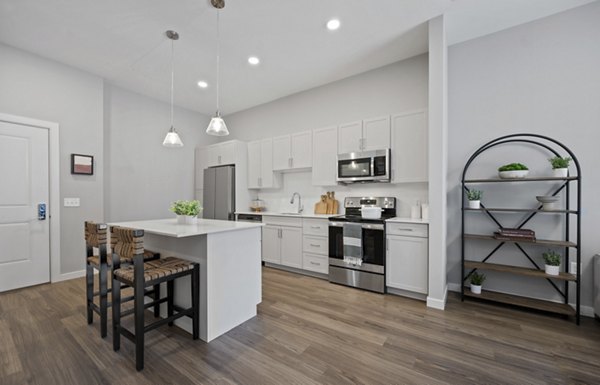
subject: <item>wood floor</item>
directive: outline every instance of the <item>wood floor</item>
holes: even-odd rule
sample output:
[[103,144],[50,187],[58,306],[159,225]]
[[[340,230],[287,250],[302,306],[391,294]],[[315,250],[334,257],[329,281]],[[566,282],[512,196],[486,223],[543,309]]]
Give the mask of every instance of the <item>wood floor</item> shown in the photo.
[[161,328],[146,335],[146,369],[140,373],[135,372],[133,344],[123,339],[120,353],[112,352],[110,331],[106,340],[100,340],[98,321],[91,326],[86,325],[84,305],[84,280],[80,279],[0,294],[0,384],[261,384],[600,384],[600,322],[584,317],[580,326],[564,319],[468,301],[464,303],[451,296],[445,312],[425,308],[425,303],[390,295],[385,296],[335,285],[322,280],[263,268],[263,299],[258,316],[208,344],[193,339],[177,328]]

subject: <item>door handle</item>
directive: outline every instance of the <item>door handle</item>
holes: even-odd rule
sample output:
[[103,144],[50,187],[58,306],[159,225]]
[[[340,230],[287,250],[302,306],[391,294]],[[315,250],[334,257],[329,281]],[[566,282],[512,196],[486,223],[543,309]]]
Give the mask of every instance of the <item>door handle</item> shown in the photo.
[[38,206],[38,220],[46,220],[46,204],[44,203],[39,203]]

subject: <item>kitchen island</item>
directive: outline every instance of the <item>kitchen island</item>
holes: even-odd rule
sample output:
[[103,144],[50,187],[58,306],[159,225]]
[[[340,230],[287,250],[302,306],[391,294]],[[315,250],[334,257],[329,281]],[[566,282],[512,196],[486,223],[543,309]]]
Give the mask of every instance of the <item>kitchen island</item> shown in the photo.
[[[162,219],[140,221],[108,223],[113,225],[144,230],[144,247],[161,253],[161,257],[177,256],[200,264],[200,338],[208,342],[255,316],[262,297],[261,266],[261,223],[238,222],[204,219],[199,219],[197,224],[188,225],[178,224],[176,219]],[[175,281],[175,304],[187,308],[190,304],[190,279],[180,279]],[[184,317],[174,321],[176,325],[191,333],[192,327],[191,319]],[[166,317],[166,304],[161,304],[161,316]],[[162,287],[161,297],[166,294],[166,287]]]

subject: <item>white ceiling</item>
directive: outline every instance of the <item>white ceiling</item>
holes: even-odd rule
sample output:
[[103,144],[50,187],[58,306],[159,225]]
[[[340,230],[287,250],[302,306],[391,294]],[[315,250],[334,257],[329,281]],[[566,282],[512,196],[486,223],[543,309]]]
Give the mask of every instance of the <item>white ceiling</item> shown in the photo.
[[[221,110],[224,115],[252,107],[275,99],[386,65],[427,51],[427,32],[426,21],[443,13],[447,14],[448,41],[452,44],[494,32],[587,3],[591,0],[279,0],[226,0],[226,6],[221,12]],[[174,29],[182,36],[175,44],[176,62],[176,104],[210,115],[215,111],[216,12],[207,0],[0,0],[0,42],[59,61],[98,75],[119,86],[165,101],[169,100],[170,76],[170,41],[164,35],[165,30]],[[332,17],[340,18],[342,25],[338,31],[329,33],[324,24]],[[254,68],[246,63],[249,55],[257,55],[262,63]],[[196,84],[201,79],[210,83],[207,89],[199,89]]]

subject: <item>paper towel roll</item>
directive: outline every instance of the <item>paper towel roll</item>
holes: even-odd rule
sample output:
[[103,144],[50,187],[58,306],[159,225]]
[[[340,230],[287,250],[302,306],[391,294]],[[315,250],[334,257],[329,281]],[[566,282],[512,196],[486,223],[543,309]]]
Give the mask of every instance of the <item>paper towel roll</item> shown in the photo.
[[413,205],[415,206],[411,206],[411,219],[420,219],[421,217],[421,206],[417,205]]
[[427,204],[422,204],[421,209],[421,215],[422,219],[426,221],[429,220],[429,205]]

